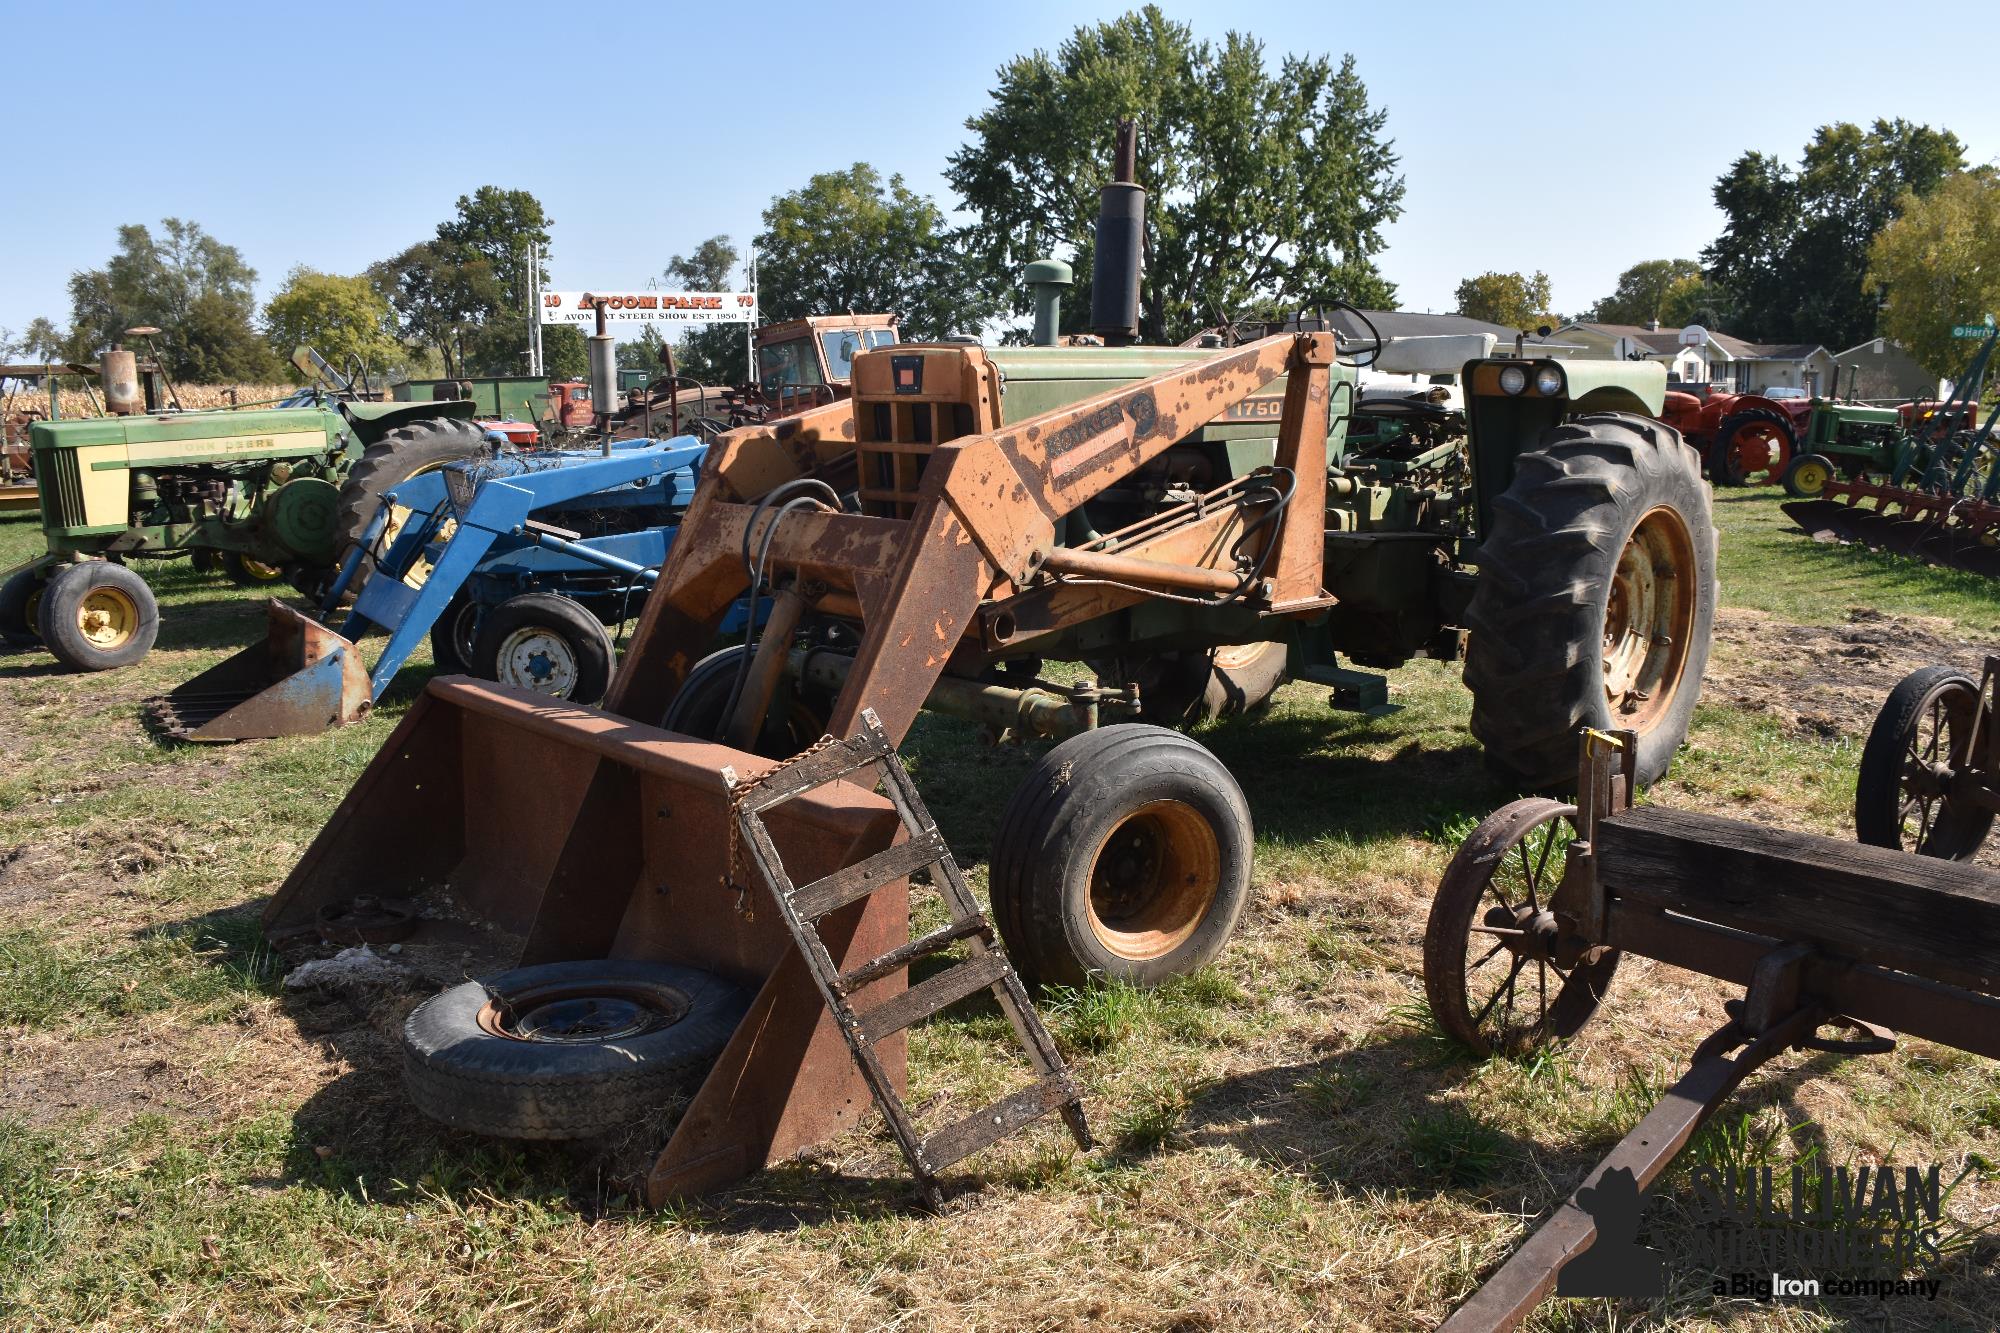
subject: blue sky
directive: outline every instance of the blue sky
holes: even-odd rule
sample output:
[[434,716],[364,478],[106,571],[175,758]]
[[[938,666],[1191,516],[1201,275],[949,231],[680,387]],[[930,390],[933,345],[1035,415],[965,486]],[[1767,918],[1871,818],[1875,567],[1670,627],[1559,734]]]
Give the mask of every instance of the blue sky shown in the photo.
[[[754,235],[764,204],[817,172],[863,159],[952,205],[940,172],[1006,59],[1129,6],[1060,3],[529,5],[525,4],[117,5],[0,0],[10,59],[0,90],[14,187],[0,207],[0,328],[46,314],[66,323],[68,273],[104,262],[120,223],[189,217],[245,253],[267,295],[294,264],[350,273],[429,234],[461,194],[488,183],[533,190],[554,218],[554,287],[640,287],[672,255],[713,234]],[[1549,272],[1558,310],[1577,309],[1609,291],[1620,269],[1646,258],[1694,255],[1719,226],[1709,186],[1739,153],[1754,147],[1793,158],[1817,124],[1898,116],[1954,129],[1976,163],[2000,159],[2000,110],[1987,67],[2000,43],[2000,6],[1970,3],[1619,5],[1286,4],[1164,4],[1205,37],[1244,29],[1277,52],[1354,53],[1374,104],[1385,107],[1410,189],[1380,264],[1410,309],[1449,309],[1458,279],[1488,269]]]

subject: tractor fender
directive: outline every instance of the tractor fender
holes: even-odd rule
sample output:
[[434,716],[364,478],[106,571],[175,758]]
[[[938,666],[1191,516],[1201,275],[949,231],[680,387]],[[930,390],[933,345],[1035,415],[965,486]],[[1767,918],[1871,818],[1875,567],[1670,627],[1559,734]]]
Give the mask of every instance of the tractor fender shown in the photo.
[[341,409],[363,448],[376,443],[391,431],[419,420],[446,418],[473,420],[476,406],[470,398],[438,401],[391,402],[349,402],[341,404]]

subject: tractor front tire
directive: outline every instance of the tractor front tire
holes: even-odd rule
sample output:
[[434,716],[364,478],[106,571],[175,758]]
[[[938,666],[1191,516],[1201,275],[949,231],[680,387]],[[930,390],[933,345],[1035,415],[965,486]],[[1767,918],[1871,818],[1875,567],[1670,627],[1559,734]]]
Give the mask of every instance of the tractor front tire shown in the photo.
[[1149,988],[1210,963],[1226,946],[1248,898],[1254,834],[1250,812],[1239,785],[1221,761],[1196,742],[1172,730],[1142,723],[1123,723],[1084,732],[1048,750],[1010,801],[994,844],[990,884],[995,921],[1019,972],[1040,983],[1081,986],[1094,977]]
[[46,584],[42,572],[32,565],[13,572],[0,586],[0,641],[11,647],[22,648],[34,647],[40,643],[36,620],[37,605]]
[[37,608],[37,629],[44,646],[63,664],[72,670],[94,672],[126,667],[144,658],[156,640],[159,620],[157,600],[143,579],[125,566],[106,560],[91,560],[63,567],[50,576]]
[[1828,482],[1832,480],[1835,471],[1833,461],[1822,454],[1810,453],[1797,456],[1786,466],[1781,479],[1783,488],[1790,497],[1805,499],[1817,499],[1822,495]]
[[482,616],[471,660],[472,673],[486,679],[542,693],[579,704],[595,704],[605,696],[616,663],[615,648],[605,627],[576,601],[555,593],[540,592],[517,595]]
[[[349,550],[361,541],[386,492],[402,482],[452,462],[485,457],[490,447],[483,432],[472,422],[456,418],[437,418],[413,422],[390,431],[366,449],[348,472],[340,488],[336,522],[334,569],[340,568]],[[372,562],[364,560],[347,590],[357,594],[372,570]]]
[[739,986],[694,968],[629,960],[601,960],[531,966],[452,987],[421,1005],[406,1020],[403,1037],[405,1088],[420,1111],[448,1125],[483,1135],[530,1140],[567,1140],[600,1136],[660,1110],[674,1094],[690,1087],[727,1044],[748,1009],[749,996]]
[[1698,457],[1669,426],[1623,412],[1580,415],[1545,432],[1536,448],[1517,457],[1514,482],[1495,502],[1492,528],[1480,551],[1478,582],[1466,616],[1469,634],[1464,679],[1474,698],[1470,725],[1495,773],[1524,790],[1565,790],[1576,781],[1579,729],[1632,730],[1638,734],[1637,779],[1643,786],[1662,776],[1685,737],[1705,672],[1719,591],[1711,494],[1701,480]]

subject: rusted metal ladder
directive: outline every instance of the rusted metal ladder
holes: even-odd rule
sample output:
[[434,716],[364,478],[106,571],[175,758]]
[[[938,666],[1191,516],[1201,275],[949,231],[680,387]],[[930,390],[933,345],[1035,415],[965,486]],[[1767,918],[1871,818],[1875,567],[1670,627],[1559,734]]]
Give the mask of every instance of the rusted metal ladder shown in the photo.
[[[1079,1148],[1092,1147],[1077,1087],[989,921],[965,884],[961,870],[924,806],[893,744],[872,709],[862,710],[863,731],[847,740],[829,742],[757,781],[743,783],[731,768],[723,768],[740,833],[848,1046],[926,1199],[935,1208],[943,1202],[936,1174],[1052,1110],[1060,1110]],[[989,991],[1012,1026],[1037,1077],[1029,1086],[922,1137],[874,1051],[876,1043],[983,989]],[[764,812],[813,789],[871,770],[909,833],[909,840],[801,887],[791,883],[764,822]],[[950,916],[947,924],[842,974],[818,934],[819,920],[926,866]],[[944,951],[964,941],[969,956],[886,1000],[857,1010],[856,993],[918,960]]]

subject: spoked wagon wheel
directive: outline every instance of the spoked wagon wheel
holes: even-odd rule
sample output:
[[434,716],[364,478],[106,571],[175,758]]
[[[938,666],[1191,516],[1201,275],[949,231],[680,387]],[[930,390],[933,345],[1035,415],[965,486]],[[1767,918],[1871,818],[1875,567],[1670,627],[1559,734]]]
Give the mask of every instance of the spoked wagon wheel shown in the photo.
[[1576,835],[1576,807],[1543,797],[1514,802],[1484,820],[1463,843],[1442,879],[1428,919],[1424,955],[1426,991],[1433,1014],[1446,1032],[1478,1055],[1519,1053],[1576,1033],[1594,1013],[1617,967],[1619,953],[1563,932],[1550,908],[1550,898],[1561,879],[1566,849]]
[[1994,812],[1970,803],[1964,787],[1981,779],[1971,772],[1974,723],[1980,711],[1979,687],[1968,677],[1946,666],[1931,666],[1910,674],[1894,688],[1872,727],[1859,767],[1855,811],[1856,836],[1862,843],[1951,860],[1970,860],[1978,851],[1994,821]]

